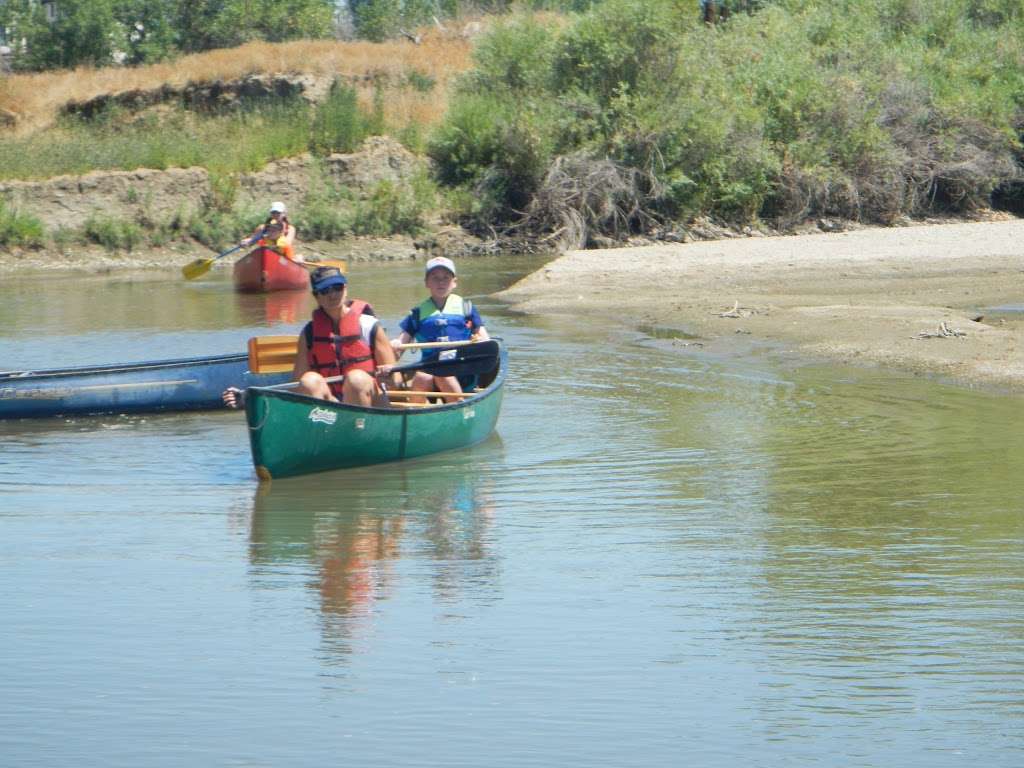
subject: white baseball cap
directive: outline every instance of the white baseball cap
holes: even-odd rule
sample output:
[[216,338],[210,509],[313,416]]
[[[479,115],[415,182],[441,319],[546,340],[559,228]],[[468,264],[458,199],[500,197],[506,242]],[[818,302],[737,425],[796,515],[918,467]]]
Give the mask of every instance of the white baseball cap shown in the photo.
[[452,260],[446,257],[434,257],[427,261],[425,267],[425,274],[429,274],[434,268],[444,268],[451,272],[454,276],[456,273],[456,269]]
[[279,201],[276,201],[271,203],[270,212],[273,213],[277,213],[286,214],[286,207],[284,203]]

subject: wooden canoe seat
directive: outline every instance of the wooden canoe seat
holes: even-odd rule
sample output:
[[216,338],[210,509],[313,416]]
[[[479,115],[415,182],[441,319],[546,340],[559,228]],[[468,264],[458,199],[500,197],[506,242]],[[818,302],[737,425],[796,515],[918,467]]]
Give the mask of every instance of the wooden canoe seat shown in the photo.
[[270,373],[287,372],[292,371],[297,351],[298,341],[298,336],[262,336],[250,338],[248,342],[248,363],[250,371],[256,373]]

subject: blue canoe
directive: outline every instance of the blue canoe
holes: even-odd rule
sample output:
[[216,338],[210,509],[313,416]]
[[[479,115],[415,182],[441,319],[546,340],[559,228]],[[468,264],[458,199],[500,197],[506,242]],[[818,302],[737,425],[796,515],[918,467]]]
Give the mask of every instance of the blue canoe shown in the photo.
[[220,394],[229,386],[240,387],[267,386],[288,381],[291,373],[252,374],[249,370],[247,353],[111,365],[0,373],[0,419],[49,417],[76,414],[114,414],[212,409],[223,407]]

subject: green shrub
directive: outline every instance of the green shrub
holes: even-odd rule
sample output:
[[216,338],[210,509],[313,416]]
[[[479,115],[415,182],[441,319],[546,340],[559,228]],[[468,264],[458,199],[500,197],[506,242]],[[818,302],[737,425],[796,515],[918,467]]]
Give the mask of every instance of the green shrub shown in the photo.
[[322,156],[337,152],[348,153],[354,151],[367,136],[371,135],[371,122],[360,110],[355,89],[345,85],[340,80],[335,79],[327,97],[317,108],[310,130],[309,148],[312,153]]
[[556,41],[554,32],[530,16],[523,16],[496,25],[487,36],[480,41],[473,53],[475,67],[464,79],[463,90],[468,93],[491,92],[495,91],[525,93],[548,88]]
[[131,251],[144,242],[145,238],[142,230],[137,223],[129,219],[93,214],[88,218],[83,226],[83,234],[86,241],[101,245],[109,251]]
[[[499,26],[477,46],[476,64],[428,145],[441,183],[460,191],[452,198],[459,211],[482,224],[520,221],[531,226],[568,229],[581,242],[604,227],[611,236],[706,214],[736,222],[766,219],[782,224],[824,215],[883,222],[938,210],[962,211],[988,204],[995,189],[1004,201],[1019,177],[1024,109],[1024,9],[1010,0],[906,0],[880,4],[866,0],[785,0],[725,3],[732,12],[726,23],[709,28],[674,0],[606,0],[557,31],[540,31],[521,21]],[[521,56],[532,44],[538,51],[535,57]]]
[[428,145],[428,154],[436,163],[438,177],[441,183],[453,185],[476,182],[494,163],[502,151],[502,140],[510,105],[491,94],[461,94],[452,103],[443,125],[437,130]]
[[44,244],[45,230],[41,220],[29,214],[23,214],[16,209],[8,206],[4,201],[0,199],[0,247],[7,248],[13,246],[29,248],[41,248]]
[[425,174],[418,174],[407,183],[396,183],[385,180],[377,183],[368,199],[357,204],[352,228],[356,234],[383,236],[398,234],[414,235],[423,231],[428,213],[435,207],[437,200],[435,187]]

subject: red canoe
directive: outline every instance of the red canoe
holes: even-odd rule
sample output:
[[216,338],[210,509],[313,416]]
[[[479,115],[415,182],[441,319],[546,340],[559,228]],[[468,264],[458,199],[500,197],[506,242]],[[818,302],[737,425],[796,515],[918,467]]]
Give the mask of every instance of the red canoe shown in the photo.
[[261,292],[283,290],[304,290],[309,288],[309,269],[301,264],[291,260],[274,250],[260,247],[255,249],[234,264],[234,282],[237,290],[248,292]]

